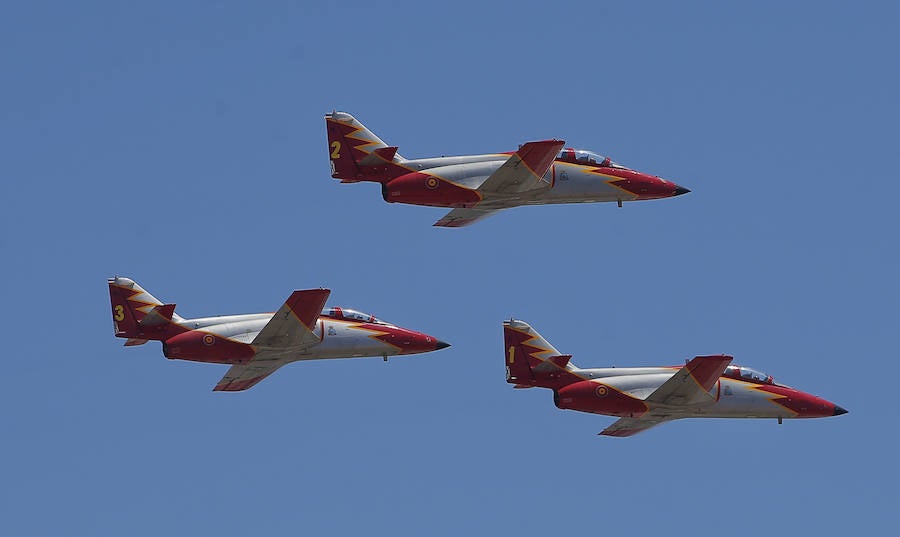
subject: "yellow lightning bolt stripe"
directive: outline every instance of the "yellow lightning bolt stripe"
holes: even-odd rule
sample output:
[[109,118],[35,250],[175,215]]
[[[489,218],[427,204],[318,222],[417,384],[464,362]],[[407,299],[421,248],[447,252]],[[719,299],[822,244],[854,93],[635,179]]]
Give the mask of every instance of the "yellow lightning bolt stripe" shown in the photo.
[[[529,338],[522,342],[521,345],[526,345],[539,349],[539,351],[534,353],[527,353],[529,356],[537,358],[543,361],[547,361],[545,358],[537,356],[537,354],[550,354],[549,358],[558,354],[552,350],[544,348],[543,346],[536,345],[529,343],[541,336],[531,335],[530,333],[511,326],[508,328],[525,335]],[[585,380],[590,380],[593,382],[600,383],[599,380],[592,379],[585,375],[570,371],[569,373]]]
[[[363,127],[355,127],[351,124],[331,118],[328,120],[355,129],[343,137],[365,143],[353,147],[371,155],[370,147],[379,145],[379,141],[373,141],[369,136],[365,134]],[[484,199],[481,192],[437,174],[429,172],[426,169],[425,174],[435,177],[452,185],[474,191],[479,196],[479,201]],[[393,162],[393,164],[411,172],[420,172],[422,171],[405,165],[401,163]],[[499,157],[508,158],[510,155],[500,154],[495,155]],[[357,134],[364,133],[360,136]]]
[[614,181],[624,180],[623,178],[603,173],[602,168],[592,167],[568,163],[563,163],[580,168],[590,168],[587,172],[607,178],[603,180],[604,183],[622,192],[632,199],[636,199],[638,196],[634,193],[615,184]]
[[788,398],[786,396],[768,391],[762,388],[766,385],[761,385],[756,383],[748,382],[738,379],[733,379],[731,378],[727,380],[740,384],[745,389],[762,393],[764,397],[772,403],[786,410],[794,415],[799,415],[799,412],[792,409],[781,404],[779,400]]
[[[353,147],[370,153],[369,147],[378,145],[379,142],[371,140],[364,132],[364,127],[354,127],[352,124],[334,119],[330,118],[328,120],[354,129],[353,132],[347,134],[345,137],[354,140],[366,143],[359,145]],[[508,159],[510,155],[508,154],[499,153],[497,154],[487,154],[490,156],[497,156],[499,161],[500,158]],[[420,171],[396,162],[393,163],[410,171]],[[445,178],[435,174],[429,174],[454,184],[457,184]],[[362,136],[357,135],[362,132]]]
[[[373,140],[365,134],[365,131],[361,128],[355,128],[354,131],[344,136],[344,137],[366,143],[354,146],[356,148],[370,153],[369,149],[370,147],[379,145],[379,141]],[[352,125],[340,122],[341,124],[353,127]],[[362,133],[362,136],[357,136],[358,133]]]
[[131,296],[127,297],[127,301],[136,303],[141,305],[132,307],[137,310],[146,314],[156,306],[160,304],[156,302],[150,301],[149,298],[141,298],[144,297],[148,297],[149,293],[144,290],[137,292],[133,288],[121,286],[116,286],[131,293]]
[[[539,359],[543,361],[552,356],[556,356],[556,353],[552,350],[546,348],[542,345],[530,343],[540,338],[536,335],[532,335],[529,333],[513,327],[509,327],[514,330],[529,337],[520,344],[522,345],[528,345],[539,350],[535,352],[529,352],[528,355]],[[540,356],[538,355],[549,354],[549,356]]]
[[[631,417],[640,417],[647,413],[650,409],[649,405],[629,394],[613,386],[603,383],[601,379],[594,379],[582,374],[570,371],[569,373],[584,380],[588,380],[596,385],[595,388],[601,386],[605,387],[609,391],[613,391],[623,396],[640,401],[644,404],[645,409],[643,413]],[[557,355],[551,350],[547,349],[542,346],[531,344],[533,340],[538,339],[538,335],[532,335],[525,331],[510,326],[509,328],[530,337],[521,343],[521,345],[528,345],[542,350],[537,353],[527,353],[531,356],[536,357],[535,354],[540,354],[549,353],[553,356]]]
[[391,334],[389,333],[391,332],[372,329],[363,327],[361,323],[337,319],[328,319],[329,322],[332,322],[344,324],[348,326],[348,328],[355,329],[369,333],[367,337],[375,341],[392,346],[402,351],[402,347],[395,345],[383,340],[378,339],[379,336]]
[[781,400],[787,399],[787,397],[783,395],[770,392],[763,389],[762,388],[763,385],[752,384],[748,388],[754,391],[762,392],[766,398],[772,403],[775,404],[791,413],[796,416],[800,413],[784,405],[779,402]]
[[[618,190],[624,193],[632,199],[636,199],[638,196],[634,193],[627,190],[613,183],[614,179],[610,180],[604,181],[605,184]],[[621,179],[620,177],[615,179]]]

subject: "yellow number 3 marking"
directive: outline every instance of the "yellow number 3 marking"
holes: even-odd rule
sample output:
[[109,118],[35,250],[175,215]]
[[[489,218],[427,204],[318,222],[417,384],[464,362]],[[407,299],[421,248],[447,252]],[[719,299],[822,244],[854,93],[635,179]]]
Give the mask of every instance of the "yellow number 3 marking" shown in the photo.
[[125,317],[124,312],[124,307],[121,305],[116,305],[114,309],[114,320],[119,321],[123,321]]
[[331,156],[330,154],[331,159],[335,160],[340,158],[341,141],[333,141],[330,145],[332,149]]

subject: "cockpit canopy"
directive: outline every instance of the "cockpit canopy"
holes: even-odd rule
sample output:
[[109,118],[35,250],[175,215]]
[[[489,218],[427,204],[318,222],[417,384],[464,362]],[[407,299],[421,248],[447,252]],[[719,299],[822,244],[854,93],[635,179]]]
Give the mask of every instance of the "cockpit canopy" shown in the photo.
[[730,365],[725,370],[723,376],[737,379],[749,382],[764,384],[774,384],[774,380],[773,377],[764,372],[747,367],[734,365]]
[[615,167],[622,168],[624,167],[615,163],[609,158],[590,151],[571,148],[562,149],[555,160],[582,165],[602,167]]
[[389,324],[378,319],[374,316],[369,314],[346,308],[333,307],[323,309],[322,315],[336,319],[357,322],[361,322],[379,324]]

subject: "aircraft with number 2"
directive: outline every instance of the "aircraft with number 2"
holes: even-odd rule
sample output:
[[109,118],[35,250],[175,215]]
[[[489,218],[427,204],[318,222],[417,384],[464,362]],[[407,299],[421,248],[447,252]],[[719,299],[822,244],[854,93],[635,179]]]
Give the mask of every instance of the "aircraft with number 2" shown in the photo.
[[332,177],[347,183],[365,181],[381,183],[383,199],[388,202],[452,208],[450,212],[433,225],[444,227],[460,227],[474,223],[503,209],[525,205],[601,202],[617,202],[621,208],[623,202],[674,197],[691,191],[670,181],[625,167],[593,152],[563,147],[566,142],[559,140],[525,142],[516,152],[417,159],[406,159],[397,154],[398,146],[389,146],[350,114],[336,111],[325,115]]
[[821,398],[775,382],[771,376],[750,368],[731,365],[732,357],[721,355],[694,357],[682,367],[642,367],[579,369],[570,362],[571,356],[561,354],[527,323],[519,320],[510,320],[503,323],[506,354],[507,381],[517,388],[544,387],[552,390],[557,408],[620,417],[599,434],[618,437],[631,436],[667,421],[683,418],[775,418],[779,423],[788,418],[810,418],[835,416],[847,413],[845,409]]
[[175,314],[175,304],[164,304],[129,278],[116,277],[108,280],[116,338],[127,338],[126,346],[140,345],[152,340],[161,341],[164,354],[167,358],[232,365],[213,391],[241,391],[252,387],[282,366],[295,361],[374,356],[382,356],[386,362],[389,356],[423,353],[448,347],[447,343],[425,334],[390,324],[365,313],[338,307],[323,308],[331,291],[327,289],[295,290],[277,312],[187,319]]

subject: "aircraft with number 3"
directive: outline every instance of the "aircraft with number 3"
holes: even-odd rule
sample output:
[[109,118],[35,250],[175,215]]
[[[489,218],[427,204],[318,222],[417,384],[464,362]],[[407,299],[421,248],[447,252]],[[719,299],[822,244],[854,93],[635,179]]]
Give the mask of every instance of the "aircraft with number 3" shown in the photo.
[[670,181],[625,167],[593,152],[563,147],[566,142],[559,140],[525,142],[516,152],[491,154],[414,159],[406,159],[397,154],[397,146],[389,146],[350,114],[336,111],[325,115],[332,177],[347,182],[371,181],[381,183],[383,199],[387,202],[453,208],[450,212],[433,225],[444,227],[460,227],[474,223],[502,209],[525,205],[600,202],[618,202],[657,199],[681,195],[691,191]]
[[517,388],[544,387],[552,390],[557,408],[620,417],[599,434],[618,437],[631,436],[667,421],[683,418],[772,418],[780,423],[787,418],[811,418],[843,415],[846,410],[826,400],[775,382],[772,377],[750,368],[731,365],[732,357],[721,355],[694,357],[682,367],[643,367],[579,369],[570,362],[571,356],[561,354],[527,323],[515,319],[503,322],[506,354],[507,381]]
[[252,387],[282,366],[295,361],[372,356],[382,356],[386,361],[389,356],[423,353],[448,347],[447,343],[425,334],[396,326],[355,310],[336,307],[323,309],[331,290],[326,289],[295,290],[277,312],[187,319],[175,314],[175,304],[164,304],[129,278],[116,277],[108,280],[116,338],[127,338],[126,346],[140,345],[152,340],[161,341],[164,354],[167,358],[232,365],[213,391],[241,391]]

